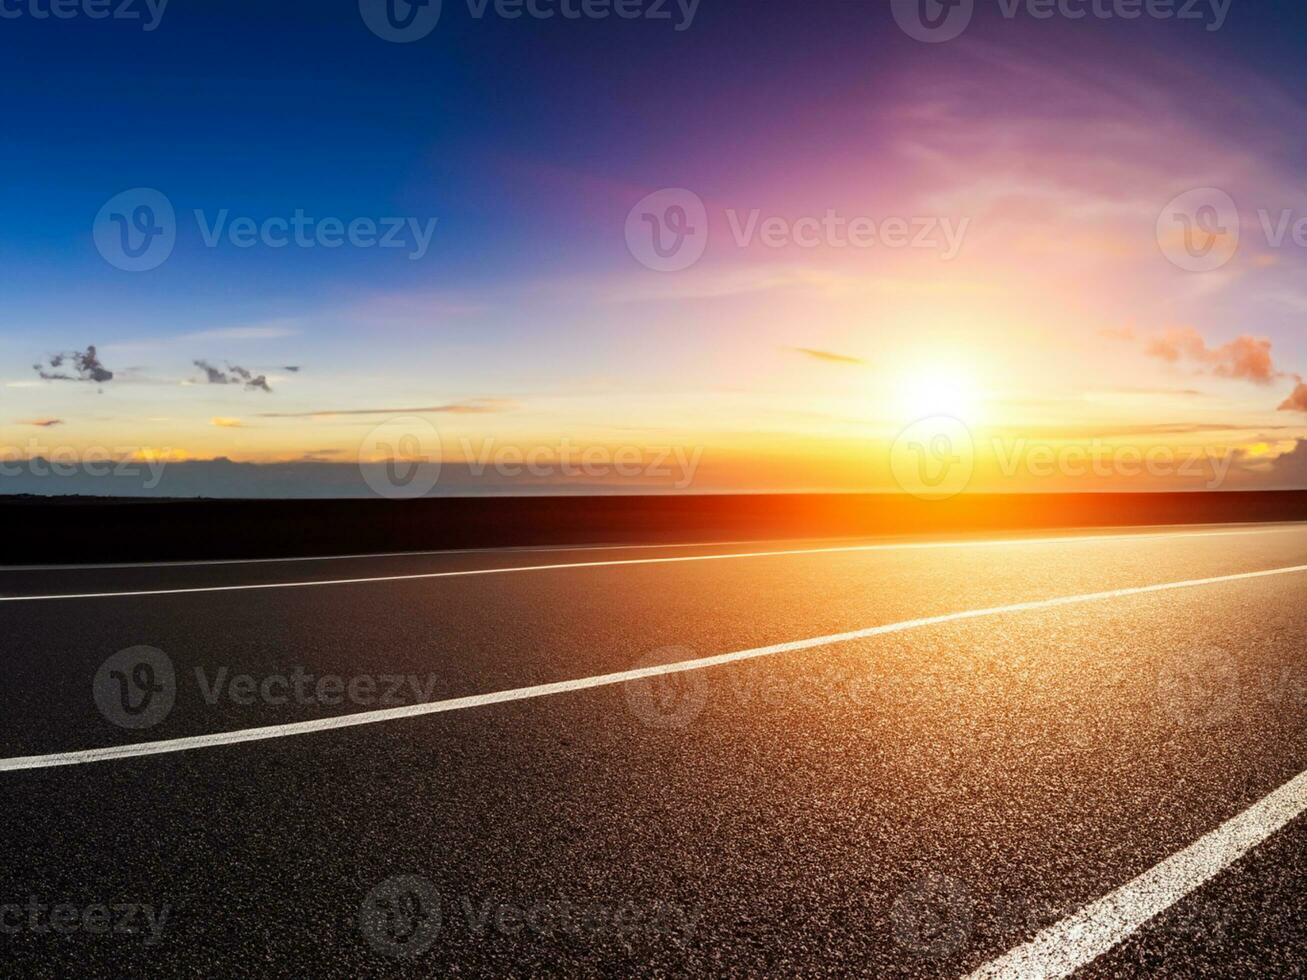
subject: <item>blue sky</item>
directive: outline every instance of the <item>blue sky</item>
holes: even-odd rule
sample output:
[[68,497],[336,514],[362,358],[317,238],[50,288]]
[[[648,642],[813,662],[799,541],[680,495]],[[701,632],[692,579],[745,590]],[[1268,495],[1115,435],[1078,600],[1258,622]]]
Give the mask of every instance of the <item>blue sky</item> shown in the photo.
[[[48,0],[10,0],[21,15],[0,20],[0,77],[8,89],[0,189],[0,357],[6,442],[26,446],[33,438],[261,462],[350,457],[387,409],[431,408],[451,446],[466,438],[694,443],[719,460],[715,486],[862,487],[846,457],[892,437],[928,400],[895,392],[945,388],[966,364],[975,426],[998,430],[1202,426],[1229,451],[1273,460],[1297,447],[1299,414],[1277,410],[1307,363],[1299,336],[1301,248],[1250,249],[1205,278],[1159,263],[1150,218],[1185,187],[1228,187],[1253,232],[1256,208],[1299,209],[1302,5],[1233,3],[1219,20],[1037,17],[982,0],[963,38],[925,45],[900,31],[886,2],[700,2],[691,20],[669,3],[669,21],[476,18],[466,3],[446,0],[438,27],[414,44],[387,43],[366,28],[357,2],[168,2],[154,31],[137,20],[35,17]],[[788,220],[828,213],[967,221],[966,247],[955,260],[900,251],[731,245],[729,221],[754,211]],[[429,250],[413,261],[407,249],[206,246],[194,210],[214,219],[435,220]],[[661,188],[688,188],[706,203],[712,228],[707,258],[683,274],[646,269],[627,249],[623,225],[634,203]],[[159,268],[127,273],[101,256],[91,230],[102,205],[134,187],[160,190],[177,211],[177,247]],[[113,382],[42,381],[32,365],[94,345]],[[1219,352],[1242,337],[1269,341],[1273,365],[1254,377],[1224,365]],[[197,361],[264,376],[265,387],[207,384]],[[1203,339],[1167,359],[1157,341],[1183,329]],[[1154,402],[1122,393],[1156,390]]]

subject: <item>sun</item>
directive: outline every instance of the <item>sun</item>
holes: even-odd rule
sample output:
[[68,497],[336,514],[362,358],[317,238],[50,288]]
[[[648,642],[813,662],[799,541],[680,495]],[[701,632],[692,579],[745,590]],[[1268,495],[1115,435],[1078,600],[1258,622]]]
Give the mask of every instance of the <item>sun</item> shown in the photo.
[[903,374],[894,386],[894,411],[901,421],[910,421],[933,416],[950,416],[968,423],[976,422],[981,406],[981,397],[973,373],[961,365],[931,365],[914,369]]

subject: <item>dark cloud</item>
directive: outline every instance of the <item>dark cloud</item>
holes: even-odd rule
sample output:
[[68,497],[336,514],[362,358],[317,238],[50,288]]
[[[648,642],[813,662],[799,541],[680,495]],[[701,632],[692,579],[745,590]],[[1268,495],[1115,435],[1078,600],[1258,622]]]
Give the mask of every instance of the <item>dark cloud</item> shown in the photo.
[[106,368],[99,359],[95,345],[89,345],[85,352],[62,352],[49,355],[45,361],[32,365],[40,377],[49,381],[66,381],[100,383],[105,383],[114,379],[114,373]]
[[55,418],[40,418],[38,419],[19,420],[18,424],[23,425],[41,427],[51,427],[64,424],[64,420]]
[[216,367],[204,360],[198,359],[193,362],[196,367],[203,371],[209,384],[242,384],[248,390],[262,390],[271,394],[271,389],[264,374],[255,374],[249,370],[240,366],[227,363],[224,370]]
[[297,373],[301,370],[301,366],[295,365],[297,366],[284,366],[282,369],[292,373]]
[[791,350],[809,357],[831,363],[862,365],[867,362],[859,358],[817,349],[803,348],[796,347]]

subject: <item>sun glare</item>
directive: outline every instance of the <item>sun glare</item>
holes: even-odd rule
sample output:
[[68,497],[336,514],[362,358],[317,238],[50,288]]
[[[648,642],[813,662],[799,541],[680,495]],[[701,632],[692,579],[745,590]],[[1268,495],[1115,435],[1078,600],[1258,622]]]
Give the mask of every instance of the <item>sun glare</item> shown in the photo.
[[936,415],[955,417],[964,422],[974,423],[980,407],[980,399],[974,377],[964,368],[953,366],[930,366],[906,373],[895,387],[894,408],[901,421],[909,421]]

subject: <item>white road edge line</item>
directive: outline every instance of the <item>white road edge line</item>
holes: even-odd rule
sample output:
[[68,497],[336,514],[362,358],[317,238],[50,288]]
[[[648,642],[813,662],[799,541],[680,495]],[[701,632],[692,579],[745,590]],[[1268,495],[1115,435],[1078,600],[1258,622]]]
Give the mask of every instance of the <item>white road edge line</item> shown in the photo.
[[976,970],[965,980],[1027,980],[1068,977],[1130,937],[1137,930],[1225,870],[1307,810],[1307,772],[1304,772],[1184,849],[1112,892],[1038,934],[1035,938]]
[[888,543],[686,556],[543,564],[395,575],[145,590],[0,596],[0,603],[140,597],[240,591],[336,586],[590,568],[669,564],[774,557],[868,552],[1036,545],[1167,538],[1237,536],[1274,533],[1301,529],[1296,527],[1272,527],[1221,531],[1169,532],[1105,535],[1093,534],[1037,538],[990,539],[973,541]]
[[954,622],[1169,591],[1307,572],[1307,564],[1287,567],[1053,598],[944,614],[706,657],[576,679],[420,704],[263,727],[53,754],[0,759],[0,772],[57,767],[171,753],[348,728],[621,684],[652,677],[715,667],[785,653],[800,651]]

